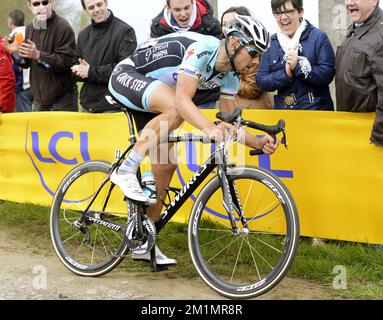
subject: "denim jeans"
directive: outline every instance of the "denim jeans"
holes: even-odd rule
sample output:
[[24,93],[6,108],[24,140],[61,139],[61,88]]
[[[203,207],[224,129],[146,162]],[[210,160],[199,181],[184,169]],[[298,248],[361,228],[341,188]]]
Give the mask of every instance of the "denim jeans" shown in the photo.
[[31,88],[28,88],[16,94],[16,101],[15,108],[14,112],[30,112],[32,111],[33,101],[33,96]]
[[73,90],[67,93],[66,93],[60,98],[52,105],[46,106],[47,105],[42,105],[36,101],[35,100],[35,105],[33,111],[78,111],[78,98],[77,89],[74,88]]

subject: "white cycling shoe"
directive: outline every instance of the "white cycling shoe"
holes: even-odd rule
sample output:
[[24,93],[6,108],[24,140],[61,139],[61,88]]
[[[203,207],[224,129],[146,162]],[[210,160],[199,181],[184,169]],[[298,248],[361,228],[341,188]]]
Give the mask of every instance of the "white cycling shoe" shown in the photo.
[[139,183],[136,175],[130,173],[118,174],[116,168],[112,173],[110,178],[111,182],[118,186],[122,190],[124,194],[127,198],[135,201],[148,203],[149,199],[144,193]]
[[[169,258],[163,253],[161,251],[156,244],[155,248],[156,258],[156,264],[159,265],[173,265],[177,264],[177,261],[174,259]],[[150,255],[150,252],[148,252],[148,253],[140,255],[133,253],[132,256],[133,260],[142,260],[149,261],[149,263],[151,259]]]

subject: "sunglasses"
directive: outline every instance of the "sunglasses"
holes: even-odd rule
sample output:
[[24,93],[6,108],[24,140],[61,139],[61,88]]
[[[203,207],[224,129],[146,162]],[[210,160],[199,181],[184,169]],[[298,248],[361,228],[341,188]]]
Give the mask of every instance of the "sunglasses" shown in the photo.
[[251,57],[254,58],[258,57],[260,54],[257,50],[249,46],[243,45],[243,46],[248,52]]
[[33,2],[30,4],[34,7],[37,7],[41,5],[42,4],[43,6],[47,6],[50,2],[49,0],[42,0],[44,1],[37,2]]

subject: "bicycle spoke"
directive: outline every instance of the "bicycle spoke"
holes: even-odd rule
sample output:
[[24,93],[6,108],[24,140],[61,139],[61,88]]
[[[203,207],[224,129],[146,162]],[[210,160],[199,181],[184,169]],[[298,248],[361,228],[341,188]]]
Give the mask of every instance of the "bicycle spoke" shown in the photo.
[[92,253],[91,260],[91,264],[93,264],[95,251],[96,247],[96,242],[98,230],[98,227],[96,226],[94,238],[93,248]]
[[[259,198],[258,203],[253,210],[253,212],[259,212],[259,207],[261,204],[265,196],[267,190],[265,187],[263,195]],[[243,207],[244,212],[247,212],[246,208],[249,200],[249,197],[246,197],[246,201]],[[254,184],[253,180],[251,183],[251,187],[249,189],[248,195],[252,194],[254,193],[249,191],[252,191]],[[251,204],[251,201],[250,202]]]
[[63,245],[64,244],[68,241],[77,236],[77,235],[82,233],[83,232],[79,231],[78,232],[68,238],[64,240],[62,240]]
[[207,221],[208,220],[210,220],[215,222],[219,224],[220,226],[225,228],[226,229],[231,231],[231,226],[226,225],[223,221],[222,223],[222,219],[210,214],[209,213]]
[[238,252],[236,260],[234,266],[230,282],[232,282],[234,277],[234,274],[238,264],[239,257],[241,253],[242,248],[244,240],[242,238],[242,240],[239,251]]
[[64,216],[66,217],[67,214],[71,214],[78,215],[78,216],[82,215],[82,211],[80,210],[76,211],[67,209],[64,209]]
[[248,190],[244,204],[242,202],[242,207],[244,208],[244,212],[247,205],[249,198],[252,193],[252,189],[254,182],[252,182],[250,186],[250,188],[248,188]]
[[262,277],[261,277],[259,268],[254,255],[253,252],[252,248],[251,247],[249,242],[247,242],[249,249],[250,253],[252,257],[253,262],[256,269],[257,274],[260,281],[262,280]]
[[250,242],[247,241],[248,244],[251,250],[253,250],[265,263],[269,266],[272,271],[273,267],[258,251],[258,250],[251,245]]
[[207,261],[207,265],[208,264],[213,260],[221,253],[228,248],[235,242],[238,240],[236,239],[234,240],[221,250]]
[[[113,250],[116,251],[117,249],[107,236],[102,233],[101,232],[101,237],[106,241],[108,242],[111,247],[112,245]],[[121,241],[123,239],[118,236],[118,237]]]
[[[253,217],[248,219],[250,221],[252,221],[257,220],[261,218],[272,214],[280,205],[279,201],[274,201],[274,202],[269,204],[261,210],[254,210],[254,212],[262,212],[256,215],[254,213]],[[274,208],[273,206],[275,202],[277,204]],[[271,208],[273,209],[268,209]]]
[[214,229],[200,228],[201,231],[207,231],[216,232],[221,233],[219,232],[230,233],[228,234],[232,233],[232,230],[222,230]]
[[77,258],[79,254],[80,250],[83,246],[85,241],[85,236],[84,236],[82,241],[80,245],[77,250],[75,255],[74,258]]
[[63,234],[65,234],[67,230],[77,229],[71,224],[69,224],[60,232]]
[[110,257],[110,255],[108,251],[104,242],[103,236],[104,237],[105,237],[101,231],[100,235],[101,235],[100,239],[102,243],[102,245],[104,249],[107,256]]
[[281,236],[285,236],[285,234],[281,233],[261,231],[249,231],[249,234],[253,236],[258,235],[267,235],[279,237]]
[[226,235],[211,241],[202,245],[201,244],[201,248],[205,247],[211,244],[226,238],[231,234],[227,234],[229,235]]
[[260,242],[265,245],[277,252],[281,254],[284,252],[280,250],[271,245],[260,239],[252,235],[252,236],[256,241]]

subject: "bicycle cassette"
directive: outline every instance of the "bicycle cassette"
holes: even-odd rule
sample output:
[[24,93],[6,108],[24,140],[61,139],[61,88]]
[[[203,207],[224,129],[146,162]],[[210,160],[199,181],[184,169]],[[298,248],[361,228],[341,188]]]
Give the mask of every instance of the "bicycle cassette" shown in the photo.
[[143,229],[143,235],[142,239],[138,239],[137,227],[137,223],[136,219],[132,219],[128,222],[126,232],[127,245],[132,252],[133,253],[140,255],[150,252],[153,247],[155,243],[156,235],[156,231],[154,223],[150,219],[145,217],[142,223]]

